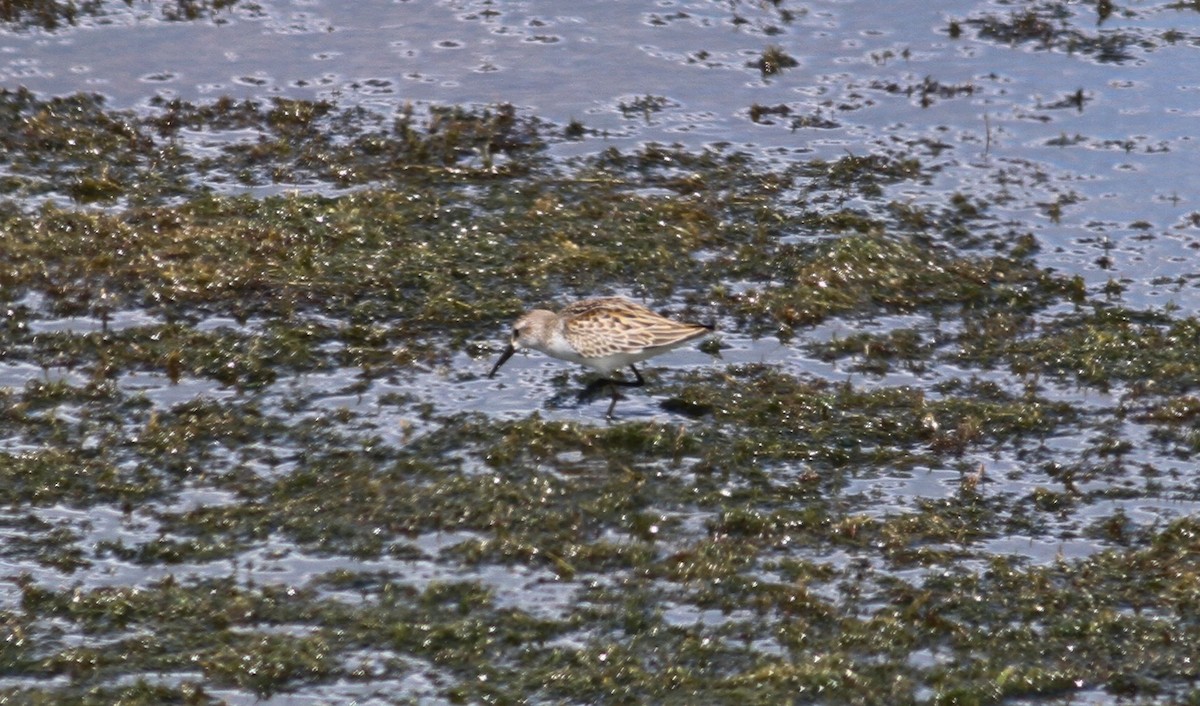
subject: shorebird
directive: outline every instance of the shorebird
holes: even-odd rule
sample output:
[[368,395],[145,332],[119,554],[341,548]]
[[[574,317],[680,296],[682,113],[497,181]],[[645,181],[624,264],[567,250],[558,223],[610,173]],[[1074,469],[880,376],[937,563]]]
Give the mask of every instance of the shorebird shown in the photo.
[[[606,377],[592,382],[580,395],[581,399],[589,398],[598,388],[607,386],[613,396],[605,416],[611,420],[619,394],[616,387],[640,387],[646,382],[633,364],[661,354],[707,335],[713,331],[713,326],[675,321],[660,315],[641,305],[621,297],[604,297],[576,301],[557,312],[541,309],[530,310],[515,322],[509,343],[488,375],[491,379],[503,364],[521,347],[540,351],[554,358],[582,364],[598,371]],[[634,375],[635,381],[616,380],[606,376],[628,365]]]

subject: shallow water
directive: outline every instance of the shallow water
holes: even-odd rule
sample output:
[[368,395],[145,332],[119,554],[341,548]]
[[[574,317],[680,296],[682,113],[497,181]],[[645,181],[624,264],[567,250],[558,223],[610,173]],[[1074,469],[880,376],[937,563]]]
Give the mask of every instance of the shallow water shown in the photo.
[[[1012,3],[830,1],[785,6],[789,20],[769,3],[679,2],[353,2],[306,1],[248,4],[201,22],[162,22],[158,3],[139,3],[55,32],[9,29],[0,34],[0,85],[48,94],[99,91],[111,107],[153,112],[152,99],[287,96],[361,105],[392,115],[405,105],[511,105],[560,127],[579,120],[584,138],[554,141],[548,153],[561,160],[654,142],[749,151],[769,165],[864,154],[919,155],[931,178],[885,186],[879,198],[846,187],[837,205],[874,212],[890,205],[943,203],[956,192],[995,202],[977,235],[984,244],[1034,234],[1039,266],[1082,276],[1091,295],[1112,279],[1125,286],[1120,302],[1132,309],[1196,311],[1200,301],[1197,143],[1200,79],[1194,11],[1138,4],[1096,26],[1091,5],[1072,5],[1074,27],[1091,38],[1125,34],[1137,41],[1118,62],[1089,49],[989,40],[972,30],[971,19],[1017,12]],[[371,378],[356,366],[289,374],[247,391],[198,376],[127,370],[111,382],[135,411],[83,445],[136,444],[157,414],[167,419],[192,402],[252,407],[270,422],[327,436],[288,435],[180,452],[187,464],[184,483],[169,496],[125,509],[114,503],[80,509],[64,502],[10,508],[0,518],[0,535],[10,542],[26,537],[28,518],[67,532],[89,566],[66,569],[35,554],[9,553],[3,572],[55,590],[146,587],[172,576],[191,582],[232,578],[238,587],[308,587],[335,605],[374,605],[376,586],[338,588],[317,581],[342,573],[382,576],[421,593],[460,582],[490,589],[490,610],[565,622],[548,643],[570,651],[600,651],[610,637],[583,617],[632,585],[659,603],[618,607],[630,625],[644,608],[664,633],[688,628],[716,642],[739,645],[740,632],[785,630],[776,612],[695,598],[714,580],[789,584],[774,564],[801,559],[831,572],[804,587],[850,615],[880,617],[891,580],[922,588],[930,574],[988,571],[988,562],[1008,556],[1038,572],[1122,548],[1096,528],[1114,517],[1145,533],[1197,513],[1197,466],[1186,444],[1157,441],[1162,425],[1125,414],[1136,403],[1123,382],[1104,390],[1071,381],[1038,381],[1038,394],[1082,415],[1067,430],[1037,441],[969,445],[951,460],[863,463],[822,493],[846,523],[895,520],[962,497],[967,471],[1008,523],[1002,536],[932,530],[913,550],[962,558],[915,568],[876,547],[805,543],[788,535],[766,559],[728,577],[703,552],[721,550],[728,513],[793,511],[804,504],[771,500],[805,487],[814,465],[801,458],[730,476],[700,463],[696,451],[609,463],[586,444],[528,464],[527,477],[514,480],[489,456],[503,449],[468,444],[430,460],[452,477],[545,483],[545,497],[581,477],[603,486],[626,473],[629,509],[594,539],[626,552],[648,546],[660,565],[678,562],[680,576],[619,568],[574,574],[509,536],[509,528],[398,528],[375,516],[383,550],[334,550],[279,527],[229,557],[155,560],[144,548],[196,539],[188,513],[253,504],[233,476],[268,484],[303,471],[313,451],[400,454],[477,413],[498,428],[537,415],[546,427],[614,429],[603,418],[606,402],[577,403],[581,371],[535,354],[515,356],[495,379],[485,378],[495,351],[474,349]],[[662,404],[686,395],[681,378],[762,365],[798,380],[843,383],[857,391],[917,388],[936,402],[939,384],[970,379],[1018,392],[1028,380],[1015,372],[941,361],[929,368],[862,372],[859,357],[823,358],[812,346],[855,335],[913,329],[931,337],[943,324],[919,313],[832,319],[790,340],[748,335],[731,317],[722,320],[720,357],[689,348],[653,361],[648,388],[628,391],[616,414],[632,427],[703,434],[707,424]],[[159,685],[208,681],[207,695],[224,702],[261,704],[447,702],[469,670],[427,654],[369,645],[335,654],[353,680],[294,679],[281,694],[198,668],[158,667],[98,684],[144,677]],[[85,335],[164,323],[138,308],[96,316],[55,316],[35,292],[11,304],[32,311],[33,333]],[[82,389],[91,381],[83,371],[18,362],[0,367],[0,385],[16,392],[44,382]],[[1061,481],[1060,470],[1106,458],[1108,437],[1130,444],[1113,473]],[[182,133],[179,140],[198,154],[259,136],[252,131]],[[47,653],[93,641],[81,624],[62,620],[49,633]],[[266,322],[213,315],[191,324],[195,330],[253,334]],[[223,182],[214,188],[262,196],[300,190],[345,194],[326,184],[275,184],[241,188]],[[783,48],[800,65],[766,77],[751,65],[770,44]],[[746,651],[770,657],[804,652],[761,633]],[[93,419],[87,404],[62,404],[45,413],[69,425]],[[45,441],[14,432],[2,449],[13,454],[37,452]],[[685,497],[732,497],[730,508],[663,500],[674,487]],[[19,611],[24,589],[0,581],[0,608]],[[1111,690],[1080,688],[1069,698],[1098,704]],[[128,467],[146,462],[136,449],[113,453]],[[788,111],[751,120],[752,105]],[[864,598],[848,598],[862,565]],[[962,38],[947,35],[951,19],[964,25]],[[318,630],[294,621],[271,629]],[[16,678],[4,686],[33,687],[37,680]],[[253,499],[289,502],[273,490]],[[908,658],[938,662],[921,647]],[[519,528],[526,507],[506,520]]]
[[[322,98],[392,111],[403,104],[503,104],[563,125],[577,119],[588,129],[587,139],[556,146],[562,156],[653,141],[696,147],[726,142],[786,162],[790,155],[827,157],[883,151],[918,154],[940,165],[933,183],[894,194],[897,200],[921,203],[946,192],[1013,195],[1010,208],[996,212],[996,229],[1031,230],[1044,245],[1041,263],[1102,283],[1112,278],[1128,283],[1127,300],[1136,305],[1196,307],[1197,190],[1195,120],[1200,111],[1200,72],[1189,10],[1138,4],[1096,25],[1092,5],[1072,6],[1080,33],[1091,39],[1122,37],[1122,61],[1082,48],[1045,50],[1039,40],[1009,44],[972,40],[970,19],[1011,16],[1024,6],[1000,2],[815,2],[789,7],[790,22],[768,4],[696,1],[591,3],[565,8],[555,2],[266,2],[216,14],[219,22],[162,22],[156,3],[141,3],[51,34],[35,29],[0,36],[0,83],[50,93],[100,91],[115,107],[145,105],[152,95],[198,100],[217,96]],[[768,45],[780,46],[800,64],[769,77],[748,66]],[[749,106],[786,106],[790,114],[750,121]],[[792,127],[795,116],[824,118],[821,128]],[[958,40],[947,35],[951,19],[965,28]],[[1062,200],[1061,213],[1047,218],[1046,205]],[[920,88],[953,87],[948,96]],[[1082,107],[1066,100],[1081,90]],[[652,109],[634,109],[649,96]]]

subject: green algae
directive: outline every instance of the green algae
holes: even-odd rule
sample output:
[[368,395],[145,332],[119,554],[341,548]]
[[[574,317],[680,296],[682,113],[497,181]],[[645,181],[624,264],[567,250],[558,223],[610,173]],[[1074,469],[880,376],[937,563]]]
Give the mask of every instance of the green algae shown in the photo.
[[925,453],[960,453],[970,446],[998,446],[1060,432],[1071,427],[1077,415],[1069,405],[1031,396],[1011,396],[985,384],[962,384],[942,388],[950,394],[942,398],[931,398],[919,388],[887,387],[869,391],[819,380],[805,381],[764,366],[728,367],[721,376],[697,377],[677,393],[685,402],[711,407],[716,421],[736,428],[722,452],[726,462],[750,458],[759,463],[771,459],[802,459],[809,463],[842,467],[870,463],[878,464],[903,459],[904,466],[929,461]]
[[[747,697],[779,699],[817,688],[839,701],[883,704],[914,699],[917,683],[931,684],[938,704],[963,699],[993,702],[1017,695],[1051,697],[1089,686],[1115,694],[1154,695],[1164,677],[1195,677],[1195,625],[1182,617],[1194,610],[1194,577],[1186,570],[1197,554],[1195,524],[1181,520],[1146,538],[1149,542],[1130,552],[1108,552],[1084,561],[1026,569],[998,557],[981,573],[957,571],[931,575],[921,585],[893,579],[876,586],[842,584],[840,601],[815,596],[805,584],[862,578],[862,569],[848,568],[834,574],[793,564],[789,582],[739,580],[739,570],[764,552],[756,545],[716,539],[679,551],[663,563],[671,582],[630,582],[619,591],[592,590],[567,624],[596,632],[583,647],[571,650],[552,641],[564,626],[514,610],[497,608],[489,592],[471,584],[436,584],[418,591],[379,575],[355,582],[364,602],[356,606],[309,589],[239,587],[227,582],[184,584],[169,579],[137,590],[50,591],[26,585],[23,608],[52,615],[95,636],[117,637],[125,658],[72,646],[37,659],[20,651],[12,655],[24,673],[70,673],[81,690],[104,674],[155,665],[168,670],[184,656],[158,652],[161,632],[190,635],[185,644],[215,685],[240,685],[262,696],[331,676],[355,679],[346,666],[330,662],[327,655],[340,648],[378,646],[432,661],[467,678],[485,672],[489,679],[464,678],[450,692],[464,699],[508,699],[536,694],[551,699],[685,702],[699,693],[721,704]],[[724,621],[672,625],[656,607],[665,599],[729,610]],[[783,654],[769,655],[739,646],[739,637],[755,636],[780,613],[787,616],[777,632]],[[920,648],[949,657],[918,666],[894,660]],[[271,626],[299,622],[312,626],[307,636],[274,632]],[[1154,603],[1154,617],[1130,609],[1147,605],[1148,594],[1174,596]],[[403,675],[409,667],[396,662],[382,665],[383,674]],[[136,640],[119,636],[139,627],[152,633]],[[342,573],[337,584],[355,577]]]
[[774,75],[786,69],[796,67],[799,62],[785,51],[781,46],[772,45],[765,48],[757,60],[749,63],[748,66],[758,69],[764,77]]
[[852,371],[875,374],[886,374],[896,364],[904,369],[919,373],[925,370],[925,361],[930,355],[933,344],[927,341],[920,331],[911,328],[891,331],[882,335],[859,333],[823,343],[810,343],[807,347],[822,359],[830,361],[846,358],[854,358],[847,367]]
[[772,279],[781,283],[761,290],[754,289],[729,297],[734,310],[761,326],[769,322],[776,323],[777,335],[789,339],[797,328],[818,323],[833,316],[869,312],[905,313],[921,310],[938,312],[950,308],[1010,312],[1030,312],[1061,298],[1078,296],[1079,285],[1076,281],[1053,277],[1026,261],[1005,257],[980,258],[955,256],[937,247],[914,240],[901,240],[876,233],[845,236],[837,239],[781,248],[772,263]]
[[[219,185],[305,184],[321,180],[341,188],[373,182],[398,184],[447,179],[453,182],[486,181],[532,168],[531,160],[542,145],[537,122],[518,118],[510,105],[471,113],[455,107],[435,107],[420,119],[409,110],[387,118],[361,109],[337,109],[330,103],[277,99],[267,104],[224,98],[201,106],[178,100],[155,100],[153,114],[108,110],[101,95],[83,94],[42,100],[24,89],[0,90],[0,143],[5,149],[0,162],[7,167],[6,194],[30,198],[58,194],[75,201],[150,205],[208,191]],[[179,144],[180,131],[187,129],[216,138],[227,137],[219,150],[193,154]],[[527,155],[526,159],[497,161],[499,155]]]
[[116,703],[125,706],[198,706],[223,703],[208,695],[203,688],[195,684],[186,684],[176,688],[155,684],[143,679],[138,679],[132,685],[110,688],[98,687],[70,694],[41,692],[35,688],[8,690],[3,696],[16,702],[33,706],[109,706]]
[[[104,0],[83,0],[79,2],[55,0],[6,0],[0,4],[0,20],[16,27],[27,28],[36,26],[48,31],[55,31],[66,25],[75,25],[82,17],[102,17],[107,14]],[[167,21],[189,21],[207,17],[215,18],[222,12],[239,5],[253,9],[258,5],[240,0],[173,0],[161,6],[161,18]],[[123,0],[124,6],[133,6],[133,0]]]
[[[1099,62],[1119,64],[1133,60],[1140,53],[1148,53],[1175,45],[1186,35],[1174,27],[1160,28],[1150,19],[1153,14],[1133,5],[1117,6],[1108,0],[1102,0],[1082,6],[1052,0],[1016,3],[1006,12],[979,12],[964,19],[950,19],[947,30],[951,38],[959,38],[968,27],[975,30],[977,38],[1007,45],[1030,45],[1039,50],[1064,52],[1089,58]],[[1178,2],[1161,7],[1178,11],[1195,11],[1194,2]],[[1068,105],[1057,106],[1082,108],[1082,88],[1078,98],[1071,99]]]
[[[104,462],[92,459],[77,450],[52,448],[37,452],[0,454],[4,488],[0,500],[11,506],[43,505],[60,502],[80,506],[98,503],[129,503],[153,496],[160,492],[157,479],[145,468],[126,471]],[[63,468],[70,469],[71,473],[63,474]]]
[[[503,179],[532,176],[539,163],[509,159],[505,171],[462,165],[471,154],[505,148],[515,155],[537,149],[536,129],[505,112],[431,117],[425,142],[408,126],[380,134],[376,119],[359,115],[334,117],[332,107],[277,102],[273,110],[259,105],[166,106],[185,115],[159,116],[173,127],[236,116],[233,124],[271,131],[292,151],[307,141],[328,140],[329,125],[400,148],[348,151],[302,162],[363,161],[347,171],[335,166],[306,172],[307,178],[358,183],[381,179],[404,184],[403,191],[367,190],[336,199],[297,196],[256,199],[201,196],[178,206],[148,206],[121,217],[46,206],[35,216],[10,215],[4,231],[12,261],[0,284],[13,292],[34,284],[51,294],[58,310],[93,314],[126,304],[160,309],[170,320],[198,307],[239,317],[316,309],[353,318],[395,317],[445,330],[444,312],[456,313],[455,327],[476,326],[522,308],[512,299],[497,313],[494,292],[510,289],[525,302],[560,291],[591,292],[611,282],[634,281],[657,297],[672,294],[667,282],[694,282],[760,326],[774,320],[782,333],[852,310],[868,301],[893,310],[909,310],[989,295],[1022,306],[1026,297],[1050,297],[1075,284],[1055,281],[1025,264],[996,258],[979,262],[927,247],[926,240],[881,236],[888,223],[853,213],[807,210],[790,218],[766,207],[771,197],[805,178],[809,194],[852,187],[876,194],[882,185],[922,176],[916,161],[849,157],[832,164],[812,162],[784,175],[751,173],[743,155],[689,155],[653,146],[634,156],[605,153],[571,179],[548,173],[549,185],[507,189]],[[763,295],[731,296],[714,283],[720,275],[762,277],[767,265],[773,278],[788,283]],[[125,115],[116,134],[156,155],[155,173],[164,171],[152,120]],[[779,245],[778,235],[797,229],[859,232],[863,236],[801,245]],[[234,144],[210,166],[180,157],[176,170],[239,171],[241,146]],[[103,106],[94,100],[48,113],[82,129]],[[39,106],[30,95],[9,94],[15,121],[27,121]],[[177,192],[150,194],[147,180],[121,177],[116,181],[146,190],[122,197],[141,203]],[[676,199],[630,194],[631,184],[660,185],[687,197]],[[912,230],[933,224],[910,209],[899,223]],[[465,151],[443,141],[450,130],[471,135]],[[139,172],[147,168],[146,154],[133,154],[126,167]],[[252,162],[296,160],[291,154],[256,155]],[[679,176],[680,168],[708,172],[704,180]],[[926,269],[912,272],[905,266],[916,258]],[[422,330],[393,332],[410,340]],[[272,177],[286,181],[301,178],[294,173]],[[94,143],[96,137],[60,138]],[[704,253],[704,259],[679,256],[683,253]]]
[[[1119,381],[1153,388],[1154,394],[1177,394],[1195,389],[1200,380],[1200,363],[1197,358],[1197,346],[1200,341],[1200,323],[1193,317],[1178,319],[1154,317],[1153,313],[1101,309],[1089,316],[1048,327],[1044,335],[1035,340],[1015,344],[1012,358],[1027,363],[1033,372],[1072,376],[1076,379],[1103,389],[1113,382]],[[1145,317],[1159,320],[1139,321]]]
[[[4,559],[60,572],[61,582],[17,578],[22,603],[0,612],[0,697],[24,703],[218,703],[214,689],[265,698],[318,686],[424,677],[440,699],[463,702],[758,703],[995,703],[1022,698],[1064,703],[1085,689],[1131,699],[1194,698],[1197,527],[1188,517],[1147,526],[1114,511],[1080,522],[1075,513],[1100,500],[1196,498],[1188,463],[1196,454],[1196,321],[1178,312],[1122,309],[1078,280],[1037,266],[1035,238],[975,232],[989,204],[957,193],[928,208],[886,202],[889,187],[929,178],[920,159],[872,154],[769,170],[740,153],[651,145],[550,166],[540,152],[546,130],[506,108],[381,116],[316,102],[161,104],[145,115],[108,111],[96,97],[43,100],[20,92],[5,94],[8,124],[9,196],[43,197],[64,184],[96,183],[56,205],[8,202],[1,211],[2,360],[33,373],[24,387],[0,390],[0,417],[11,445],[3,454]],[[832,381],[779,365],[745,364],[649,373],[670,414],[603,425],[555,411],[503,417],[441,408],[404,383],[435,370],[464,388],[481,381],[449,364],[460,351],[482,358],[521,309],[626,287],[681,316],[717,322],[729,338],[774,334],[799,351],[808,326],[905,316],[902,326],[802,344],[805,351],[857,373]],[[413,428],[389,429],[351,404],[330,407],[302,381],[314,374],[339,375],[336,394],[355,399],[379,380],[398,387],[378,402]],[[245,555],[268,547],[278,565],[298,555],[340,562],[340,568],[287,583],[237,569]],[[989,547],[1017,536],[1051,544],[1084,536],[1102,550],[1087,558],[1036,563]],[[164,147],[185,130],[256,131],[262,138],[201,159]],[[251,185],[300,181],[357,189],[337,196],[233,194],[225,173]],[[119,384],[136,373],[170,386],[206,380],[209,394],[163,403]],[[39,518],[45,508],[114,512],[131,532],[98,536],[85,524]],[[1093,409],[1057,398],[1055,385],[1128,390],[1118,409]],[[93,586],[89,575],[112,561],[147,570],[139,585]],[[1179,467],[1138,462],[1123,425],[1134,424]],[[893,499],[878,487],[933,478],[934,495]],[[547,587],[567,589],[560,604],[521,597]],[[1078,453],[1056,454],[1046,440],[1082,439]],[[877,207],[851,211],[838,204],[848,190]],[[95,154],[112,149],[108,174]],[[498,588],[483,577],[519,577]]]

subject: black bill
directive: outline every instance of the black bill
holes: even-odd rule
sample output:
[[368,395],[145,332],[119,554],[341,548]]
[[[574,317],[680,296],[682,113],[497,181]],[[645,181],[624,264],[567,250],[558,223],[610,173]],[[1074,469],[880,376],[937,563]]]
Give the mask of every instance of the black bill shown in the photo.
[[515,353],[515,347],[510,343],[505,349],[487,377],[492,378],[503,364]]

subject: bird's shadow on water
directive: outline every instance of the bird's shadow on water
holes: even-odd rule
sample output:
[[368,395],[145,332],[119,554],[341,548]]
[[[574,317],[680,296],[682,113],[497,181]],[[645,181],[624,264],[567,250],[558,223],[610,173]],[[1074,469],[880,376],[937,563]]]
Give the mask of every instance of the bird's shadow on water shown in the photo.
[[645,387],[617,388],[618,400],[610,420],[604,415],[611,400],[610,387],[599,379],[585,377],[579,380],[572,380],[563,375],[563,379],[554,379],[555,393],[544,400],[544,407],[549,410],[575,410],[582,417],[599,421],[617,422],[634,420],[651,419],[664,412],[693,419],[700,419],[713,413],[711,405],[695,403],[652,389],[651,380]]
[[[564,386],[558,387],[556,392],[544,400],[545,408],[555,410],[577,410],[585,416],[589,415],[589,410],[594,407],[598,417],[603,418],[604,413],[611,398],[607,385],[594,386],[569,384]],[[620,392],[616,409],[618,417],[623,403],[630,402],[628,395]],[[640,406],[635,403],[626,405],[632,407]]]

